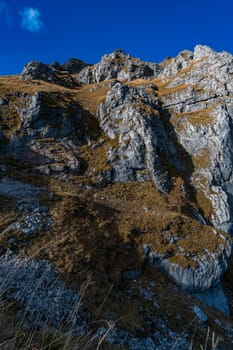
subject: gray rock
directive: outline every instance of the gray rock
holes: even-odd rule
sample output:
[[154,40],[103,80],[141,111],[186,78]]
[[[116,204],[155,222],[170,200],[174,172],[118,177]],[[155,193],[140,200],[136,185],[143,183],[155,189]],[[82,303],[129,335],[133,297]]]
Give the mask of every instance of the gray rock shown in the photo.
[[120,83],[116,83],[108,93],[105,102],[100,105],[98,113],[100,118],[101,127],[110,139],[118,139],[118,146],[109,150],[108,158],[115,171],[113,180],[123,182],[133,181],[137,180],[140,173],[144,172],[144,180],[152,179],[161,192],[168,192],[171,187],[171,180],[162,165],[161,157],[165,157],[169,163],[170,156],[169,151],[174,152],[174,148],[165,131],[163,123],[159,113],[159,105],[157,96],[148,96],[144,87],[130,87]]
[[194,61],[197,61],[207,57],[211,56],[216,52],[209,47],[205,45],[196,45],[194,49],[194,52],[193,57]]
[[193,293],[192,295],[201,301],[206,305],[214,307],[220,311],[228,317],[230,316],[228,301],[224,293],[222,286],[220,284],[216,286],[216,287],[208,289],[205,293]]
[[42,106],[42,93],[38,92],[34,94],[36,95],[31,96],[29,100],[26,108],[18,108],[18,111],[21,122],[21,127],[24,128],[32,128],[37,121],[41,118],[42,118],[44,113],[44,109]]
[[116,79],[127,80],[132,80],[140,78],[147,78],[155,76],[160,69],[157,64],[144,62],[139,59],[129,56],[122,50],[117,49],[113,53],[103,56],[100,62],[90,67],[85,68],[80,72],[79,76],[79,80],[83,83],[88,84],[93,83],[100,82],[104,80]]
[[76,74],[80,72],[82,70],[88,66],[90,65],[78,59],[74,58],[70,58],[69,60],[64,63],[61,67],[63,70],[67,71],[71,74]]
[[56,76],[56,70],[53,68],[48,66],[48,65],[41,62],[35,61],[31,61],[25,66],[21,75],[21,79],[26,80],[35,80],[35,79],[39,80],[43,80],[47,82],[54,83],[55,83],[57,79]]
[[[65,107],[51,107],[47,105],[48,94],[42,92],[38,92],[31,96],[27,94],[22,95],[20,99],[22,103],[26,107],[16,107],[20,120],[17,130],[11,134],[6,150],[10,152],[11,157],[27,164],[33,165],[39,172],[47,174],[51,172],[60,173],[68,173],[77,174],[82,172],[84,162],[81,159],[77,144],[79,145],[86,142],[86,135],[90,136],[88,125],[89,121],[84,116],[80,107],[72,101]],[[51,93],[49,96],[50,99],[58,99],[59,95]]]
[[[38,211],[39,212],[35,212],[25,215],[21,220],[21,221],[20,225],[18,229],[22,232],[27,235],[31,235],[36,233],[42,230],[48,230],[52,223],[52,219],[47,215],[45,215],[45,213]],[[40,207],[36,209],[40,210]]]
[[185,68],[187,68],[190,64],[190,63],[193,58],[193,54],[190,50],[185,50],[178,54],[178,56],[174,58],[169,58],[162,62],[159,66],[162,68],[159,75],[158,76],[166,79],[175,75],[180,71]]
[[[42,80],[47,82],[50,83],[62,85],[66,87],[72,88],[80,86],[79,82],[75,79],[67,72],[63,72],[63,67],[56,63],[49,65],[36,61],[30,61],[24,68],[20,76],[20,79],[25,80]],[[64,69],[67,65],[67,67],[72,66],[72,62],[67,62],[69,63],[65,64]],[[72,72],[72,68],[70,68],[71,70]]]
[[[197,266],[186,266],[181,264],[178,259],[177,263],[171,262],[169,258],[163,254],[149,252],[149,260],[154,266],[159,267],[180,287],[187,292],[190,293],[208,305],[214,307],[228,316],[229,312],[228,302],[221,287],[221,281],[223,274],[227,269],[228,263],[232,250],[232,245],[230,239],[221,235],[222,243],[219,244],[217,249],[211,252],[206,249],[201,250],[195,254],[193,258]],[[213,230],[213,240],[216,233],[214,228]],[[180,253],[182,258],[182,253],[185,257],[185,251]],[[179,253],[177,250],[177,256]]]
[[104,336],[106,341],[110,344],[115,344],[119,346],[125,347],[130,350],[143,350],[141,349],[150,350],[190,350],[190,345],[186,338],[187,336],[183,334],[181,338],[178,334],[167,327],[162,320],[157,320],[164,332],[156,332],[152,337],[140,338],[134,336],[128,332],[123,330],[119,330],[115,329],[109,332],[107,328],[103,327],[99,328],[95,334],[95,337],[102,339]]
[[48,230],[52,223],[52,220],[48,212],[48,208],[40,205],[40,196],[48,189],[33,186],[22,182],[12,180],[8,178],[2,178],[0,181],[0,195],[16,198],[17,202],[16,209],[22,213],[20,219],[16,222],[8,226],[1,234],[11,231],[18,230],[27,235],[31,235],[39,232],[42,230]]
[[39,138],[77,138],[84,139],[86,135],[84,134],[79,135],[80,132],[77,127],[82,121],[84,125],[84,128],[87,121],[83,119],[81,108],[71,100],[69,104],[65,107],[50,107],[48,104],[48,97],[52,101],[60,98],[60,94],[53,93],[47,94],[43,92],[37,92],[33,95],[23,95],[21,102],[26,105],[25,108],[20,107],[16,108],[21,122],[18,129],[18,135],[27,137],[28,139]]
[[217,285],[221,279],[223,274],[226,270],[228,265],[228,260],[231,254],[231,245],[230,241],[226,240],[225,242],[223,239],[223,243],[219,245],[218,250],[210,253],[207,249],[201,252],[197,252],[194,258],[197,265],[196,267],[185,267],[180,265],[179,262],[175,263],[171,263],[167,258],[155,261],[153,263],[157,266],[159,265],[172,279],[186,291],[191,292],[206,291],[213,287]]
[[[169,111],[176,135],[178,141],[193,161],[194,167],[191,177],[192,185],[196,188],[197,192],[202,191],[211,204],[213,209],[213,213],[209,220],[213,225],[226,231],[232,235],[233,230],[232,221],[233,195],[232,175],[233,153],[232,135],[233,131],[232,124],[233,108],[231,96],[233,92],[232,76],[233,72],[233,56],[226,52],[218,53],[206,46],[197,45],[193,54],[193,59],[186,68],[184,72],[174,76],[167,87],[171,92],[161,97],[162,102],[165,108]],[[170,60],[160,75],[162,79],[169,79],[166,70],[173,72],[176,68],[176,64],[174,60]],[[179,88],[182,84],[183,88]]]
[[42,193],[44,189],[42,188],[36,187],[29,184],[17,181],[15,181],[9,178],[5,177],[0,180],[0,194],[6,196],[15,197],[17,200],[17,208],[21,211],[28,210],[32,211],[40,206],[39,201],[40,194]]
[[143,254],[148,255],[150,251],[150,247],[146,244],[143,244],[142,247]]
[[78,310],[79,297],[77,291],[71,289],[65,286],[49,262],[43,260],[35,261],[17,256],[8,251],[5,255],[0,256],[0,293],[5,295],[6,298],[17,301],[18,305],[18,317],[21,322],[21,326],[36,327],[43,328],[47,326],[58,327],[61,321],[68,325],[72,324],[74,327],[82,327],[86,324],[81,316],[82,310],[81,302]]

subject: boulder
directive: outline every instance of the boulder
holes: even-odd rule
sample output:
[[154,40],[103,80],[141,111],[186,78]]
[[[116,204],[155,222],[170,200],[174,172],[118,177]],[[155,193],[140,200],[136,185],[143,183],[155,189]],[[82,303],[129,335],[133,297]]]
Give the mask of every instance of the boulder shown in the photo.
[[57,80],[56,73],[56,69],[51,67],[48,65],[41,62],[35,61],[31,61],[24,67],[23,71],[20,76],[22,80],[43,80],[50,83],[55,83]]

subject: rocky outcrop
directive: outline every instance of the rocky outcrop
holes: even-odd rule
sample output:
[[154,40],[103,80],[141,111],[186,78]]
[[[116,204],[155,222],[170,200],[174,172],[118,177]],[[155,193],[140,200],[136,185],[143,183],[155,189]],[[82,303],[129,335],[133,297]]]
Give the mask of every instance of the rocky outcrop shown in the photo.
[[[178,140],[182,146],[191,157],[193,164],[192,182],[198,191],[202,191],[209,200],[212,210],[208,218],[215,226],[223,229],[232,234],[232,163],[233,157],[232,148],[232,124],[233,110],[232,102],[230,97],[233,92],[232,80],[231,77],[233,73],[233,57],[227,53],[218,53],[207,47],[198,45],[195,49],[190,65],[180,72],[177,76],[173,76],[167,87],[168,91],[161,99],[164,108],[169,111],[171,118]],[[167,78],[167,76],[162,73],[161,77]],[[173,61],[170,68],[173,69]]]
[[109,150],[108,156],[109,162],[114,168],[113,180],[122,182],[135,181],[135,180],[142,181],[151,180],[155,182],[159,190],[164,193],[168,192],[171,187],[171,180],[163,166],[163,159],[170,163],[170,151],[175,153],[174,148],[165,131],[164,126],[159,111],[159,102],[156,95],[147,95],[145,87],[131,87],[117,82],[108,93],[105,101],[99,108],[100,125],[109,138],[116,141],[116,146]]
[[81,60],[75,58],[71,58],[62,65],[60,65],[60,69],[61,69],[68,72],[70,74],[76,74],[83,70],[85,68],[91,65],[84,62]]
[[193,58],[193,52],[189,51],[190,50],[185,50],[180,53],[174,58],[168,58],[159,64],[160,70],[160,74],[158,74],[158,76],[163,78],[164,79],[169,79],[169,78],[174,76],[180,71],[183,69],[187,68],[190,64]]
[[227,297],[226,297],[221,284],[219,284],[203,292],[194,292],[192,295],[196,298],[203,302],[205,304],[211,307],[213,307],[220,311],[224,314],[229,317],[230,316],[229,305]]
[[57,78],[56,77],[56,70],[51,67],[50,66],[40,62],[35,61],[31,61],[25,66],[21,75],[21,79],[26,80],[30,80],[28,79],[35,80],[33,79],[42,80],[52,83],[55,83]]
[[[97,113],[102,131],[111,141],[107,156],[109,165],[112,170],[105,173],[108,181],[123,182],[152,180],[162,193],[168,193],[172,187],[171,174],[174,170],[181,174],[186,184],[192,186],[196,192],[196,200],[201,207],[197,217],[203,222],[211,224],[231,234],[233,225],[232,210],[232,165],[233,161],[232,128],[232,119],[233,109],[231,98],[233,87],[231,83],[231,74],[233,74],[233,57],[226,53],[217,53],[207,47],[198,45],[194,51],[184,51],[174,58],[169,58],[159,64],[143,62],[126,54],[121,50],[116,50],[111,54],[103,56],[100,62],[92,66],[86,66],[80,61],[71,60],[62,66],[42,67],[41,72],[51,76],[51,81],[55,82],[54,72],[64,68],[70,73],[78,74],[80,81],[85,84],[96,83],[106,80],[113,80],[104,102],[100,103]],[[197,253],[194,260],[197,267],[185,267],[178,263],[172,264],[169,258],[159,258],[159,264],[164,271],[183,288],[191,293],[205,293],[211,289],[212,293],[219,284],[231,253],[231,245],[226,238],[216,251]],[[28,108],[19,112],[22,127],[26,130],[39,130],[41,137],[71,137],[76,128],[63,117],[60,130],[51,129],[44,125],[41,129],[44,112],[40,105],[40,96],[33,96]],[[70,165],[64,160],[58,163],[57,168],[67,167],[80,169],[80,159]],[[45,149],[37,144],[33,149],[51,159],[49,148]],[[60,119],[61,111],[57,114],[52,111],[50,118],[54,114],[54,121]],[[227,313],[226,302],[221,310]],[[204,199],[204,204],[200,203],[200,197]],[[212,304],[216,298],[211,296]]]
[[[137,313],[140,317],[146,303],[152,302],[153,315],[160,307],[154,300],[161,290],[159,276],[153,283],[153,289],[143,272],[149,266],[155,274],[164,272],[183,295],[189,294],[205,304],[216,308],[229,317],[229,306],[221,282],[228,265],[232,252],[233,218],[233,84],[233,56],[227,53],[218,53],[205,46],[198,45],[193,52],[186,50],[174,58],[168,58],[160,63],[149,63],[133,57],[120,50],[104,56],[98,64],[89,65],[77,59],[71,59],[62,65],[56,62],[49,65],[30,61],[21,75],[21,81],[1,91],[0,102],[0,168],[4,176],[0,180],[0,195],[3,201],[15,202],[15,220],[3,222],[1,239],[5,246],[0,261],[0,270],[4,279],[7,267],[12,270],[15,281],[9,280],[6,285],[6,298],[12,298],[23,304],[24,300],[16,293],[30,281],[26,280],[26,271],[45,269],[45,277],[40,273],[42,291],[39,297],[47,307],[45,290],[48,289],[55,301],[53,306],[57,311],[57,304],[63,303],[48,282],[49,277],[54,281],[56,275],[45,261],[35,262],[23,259],[5,250],[22,248],[29,251],[32,240],[35,251],[55,260],[62,250],[65,263],[58,262],[59,268],[73,278],[76,274],[83,280],[82,269],[99,276],[104,289],[111,288],[107,298],[119,302],[118,290],[126,288],[129,303],[137,304],[144,300]],[[154,325],[160,323],[147,311],[143,327],[152,331],[147,338],[138,338],[127,332],[108,335],[107,342],[132,349],[163,348],[152,334]],[[39,187],[20,182],[19,178],[37,175],[37,181],[50,184],[59,193],[61,204],[50,211],[49,204],[44,206],[39,202],[42,191]],[[76,300],[72,291],[61,285],[59,280],[57,287],[66,303]],[[208,323],[208,318],[197,305],[192,312],[204,323]],[[51,229],[56,243],[44,247]],[[29,320],[33,320],[37,299],[30,310]],[[34,86],[32,94],[27,88],[29,80],[43,80],[30,83]],[[56,322],[60,322],[63,311],[56,313]],[[37,237],[45,233],[37,247]],[[106,329],[98,329],[95,334],[101,334]],[[10,88],[17,86],[19,90],[11,92]],[[22,270],[22,279],[15,275]],[[140,279],[142,284],[139,290],[137,284]],[[173,346],[171,342],[166,345],[165,349]],[[45,310],[40,306],[41,313],[45,315]],[[61,84],[65,89],[51,84]],[[117,319],[115,311],[110,316]],[[99,256],[104,257],[99,264]]]
[[[148,245],[143,245],[142,248],[143,253],[148,256],[149,261],[155,266],[160,268],[180,287],[185,291],[191,294],[207,304],[216,308],[226,315],[229,315],[228,303],[220,283],[224,272],[226,271],[232,251],[232,245],[231,241],[227,236],[213,228],[207,227],[203,225],[198,228],[203,230],[202,234],[207,236],[209,242],[215,242],[214,245],[201,245],[197,246],[197,238],[193,237],[191,232],[187,232],[184,240],[177,237],[174,239],[176,245],[175,254],[167,253],[159,253],[158,248],[154,250]],[[194,222],[193,224],[193,231],[196,230]],[[192,247],[190,252],[188,247]]]
[[54,100],[59,100],[59,95],[45,94],[47,93],[38,92],[33,95],[23,96],[24,104],[26,101],[26,107],[24,108],[19,107],[17,109],[21,124],[20,123],[19,129],[24,135],[28,135],[31,139],[32,137],[43,138],[61,138],[68,137],[73,138],[77,132],[74,124],[81,120],[81,111],[78,105],[71,102],[66,106],[59,108],[59,102],[56,107],[50,106],[50,102],[52,106]]
[[[171,180],[168,174],[164,169],[164,162],[168,168],[174,167],[178,171],[182,169],[184,177],[205,199],[204,212],[209,202],[208,215],[204,218],[207,222],[232,234],[232,207],[232,166],[233,162],[232,127],[232,102],[230,97],[232,93],[231,76],[233,72],[233,59],[231,55],[226,53],[217,53],[205,46],[197,46],[193,53],[189,51],[182,52],[175,59],[168,59],[160,64],[160,72],[152,75],[159,77],[165,81],[162,94],[156,84],[162,84],[155,80],[147,84],[140,82],[136,84],[115,83],[107,95],[105,102],[100,106],[99,111],[101,126],[106,134],[116,142],[116,146],[109,150],[108,157],[110,164],[114,167],[113,181],[144,181],[149,179],[155,182],[159,190],[165,193],[171,188]],[[207,291],[211,290],[209,297],[209,304],[213,304],[228,315],[227,303],[223,293],[218,287],[223,273],[226,269],[228,260],[231,253],[231,245],[228,240],[214,252],[204,252],[203,255],[195,254],[196,268],[185,268],[178,263],[174,265],[168,259],[160,260],[159,264],[166,272],[172,278],[183,288],[197,295],[205,294],[202,300],[208,300]],[[177,142],[181,145],[184,151],[190,159],[193,169],[185,174],[186,163],[179,162],[179,155],[175,146]],[[109,57],[104,56],[104,60],[98,65],[95,81],[119,77],[115,75],[98,75],[103,62],[108,62]],[[222,292],[223,304],[219,303],[219,296]],[[218,297],[213,295],[216,287]],[[124,78],[130,80],[135,78],[128,76]],[[168,130],[174,129],[172,133],[168,134]]]
[[64,64],[64,68],[67,68],[71,71],[63,71],[63,67],[58,64],[52,63],[54,64],[49,65],[39,62],[35,61],[31,61],[24,67],[23,71],[19,77],[23,80],[42,80],[46,82],[54,84],[58,84],[70,88],[72,88],[80,86],[79,82],[75,78],[71,77],[73,76],[69,73],[78,69],[78,65],[80,68],[86,66],[80,62],[79,63],[70,61]]
[[155,76],[160,72],[160,68],[157,64],[144,62],[139,59],[129,56],[122,50],[117,49],[113,53],[103,56],[100,62],[90,67],[88,67],[82,70],[79,75],[79,80],[85,84],[96,83],[100,82],[104,80],[117,79],[129,81],[139,78],[147,79],[147,78]]
[[[44,174],[57,173],[69,173],[78,174],[83,171],[85,164],[82,160],[78,146],[90,139],[88,113],[84,116],[81,106],[71,100],[65,105],[59,105],[60,99],[60,95],[55,93],[54,95],[41,92],[37,92],[33,96],[25,94],[21,96],[21,102],[24,107],[17,106],[17,111],[19,118],[19,124],[17,129],[10,136],[5,146],[5,151],[9,152],[14,159],[22,160],[22,162],[33,165],[39,171]],[[53,106],[54,100],[57,105]]]

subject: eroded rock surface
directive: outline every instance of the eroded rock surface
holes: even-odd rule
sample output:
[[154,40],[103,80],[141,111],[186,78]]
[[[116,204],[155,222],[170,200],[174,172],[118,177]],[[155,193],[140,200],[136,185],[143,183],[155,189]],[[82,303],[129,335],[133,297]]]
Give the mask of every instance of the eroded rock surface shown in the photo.
[[79,77],[80,81],[85,84],[96,83],[100,82],[104,80],[117,79],[128,81],[139,78],[147,78],[155,76],[160,70],[159,66],[157,64],[144,62],[142,60],[138,59],[126,54],[123,50],[118,49],[111,53],[102,57],[101,61],[93,66],[85,68],[80,72]]
[[197,46],[194,51],[192,61],[190,61],[190,65],[170,80],[166,88],[170,89],[169,93],[161,98],[164,108],[168,110],[171,116],[171,121],[174,126],[178,140],[192,159],[193,169],[191,180],[198,192],[203,192],[208,199],[212,210],[208,218],[215,226],[223,229],[231,234],[232,230],[232,162],[233,156],[232,149],[232,101],[231,96],[233,92],[232,80],[233,68],[232,55],[224,52],[218,53],[205,46]]
[[[85,64],[81,64],[81,60],[80,62],[69,61],[65,63],[63,67],[56,63],[49,65],[36,61],[30,61],[24,68],[22,73],[19,77],[23,80],[42,80],[46,82],[54,84],[58,84],[69,88],[73,88],[79,86],[78,81],[69,73],[75,71],[73,72],[79,71],[78,67],[82,68],[85,67]],[[63,68],[68,70],[66,72]]]
[[[174,146],[178,142],[186,153],[193,168],[189,174],[184,172],[184,176],[197,191],[197,195],[205,197],[204,211],[209,207],[205,221],[232,234],[232,165],[233,156],[232,137],[232,105],[231,96],[232,92],[231,79],[233,65],[232,56],[227,53],[218,53],[207,47],[198,45],[193,52],[185,51],[179,54],[176,58],[167,60],[160,64],[160,73],[153,76],[162,78],[165,82],[163,91],[156,93],[156,86],[151,94],[152,83],[144,85],[139,82],[135,87],[119,83],[115,84],[109,92],[99,111],[102,128],[109,137],[117,140],[118,145],[109,151],[109,160],[114,169],[115,181],[121,181],[144,180],[149,179],[154,180],[159,190],[166,193],[171,187],[171,180],[165,171],[162,164],[172,165],[178,171],[187,168],[184,159],[178,160],[180,156]],[[231,253],[231,244],[227,243],[227,250],[224,243],[219,252],[210,253],[206,252],[200,259],[196,256],[199,267],[193,269],[173,266],[168,260],[162,260],[161,265],[174,280],[183,287],[195,291],[205,291],[219,283],[223,272],[226,268],[228,259]],[[174,129],[172,133],[168,134],[168,121]],[[105,79],[113,78],[107,75]],[[170,119],[165,119],[166,114]],[[212,280],[215,275],[216,281]],[[156,80],[152,82],[156,85]]]
[[105,102],[99,107],[100,125],[109,138],[115,140],[118,145],[109,150],[108,158],[110,163],[114,168],[114,181],[120,181],[125,182],[138,180],[140,181],[151,180],[155,182],[159,190],[166,193],[171,187],[171,180],[163,166],[161,158],[165,158],[169,163],[170,151],[174,154],[175,150],[164,129],[163,122],[159,113],[159,102],[157,96],[148,95],[145,88],[141,87],[129,87],[120,83],[116,83],[108,93]]
[[[174,58],[168,58],[160,63],[149,63],[133,57],[120,50],[104,56],[98,64],[89,65],[77,59],[71,59],[62,65],[56,62],[49,65],[31,61],[21,74],[20,81],[4,82],[0,97],[0,141],[1,145],[0,168],[5,177],[0,180],[0,196],[16,199],[17,216],[20,208],[23,217],[2,224],[2,234],[19,231],[29,238],[43,231],[47,233],[55,222],[55,246],[50,243],[51,254],[39,243],[39,251],[53,260],[64,246],[67,274],[79,275],[84,267],[100,277],[103,286],[113,291],[113,300],[119,303],[121,291],[126,288],[131,303],[152,302],[156,297],[156,290],[150,290],[148,279],[134,295],[134,288],[127,289],[136,280],[144,280],[143,270],[149,261],[154,271],[158,268],[186,293],[229,316],[229,307],[221,282],[232,252],[233,218],[233,82],[233,56],[225,52],[219,53],[206,46],[197,45],[193,52],[184,50]],[[53,222],[49,218],[47,211],[40,205],[38,188],[13,179],[29,172],[58,190],[68,208]],[[147,311],[144,319],[146,328],[154,330],[144,338],[136,337],[127,332],[117,330],[116,335],[109,335],[108,342],[133,349],[141,348],[167,349],[173,346],[170,340],[166,343],[162,336],[161,345],[156,339],[154,325],[159,322]],[[0,256],[0,269],[8,266],[15,272],[17,256]],[[58,237],[64,227],[70,238]],[[151,201],[147,184],[154,185],[150,188],[155,200]],[[154,313],[161,307],[154,300]],[[30,265],[25,259],[21,264],[25,268]],[[8,282],[7,289],[12,290],[12,282]],[[118,338],[121,333],[125,341],[120,342]],[[132,183],[137,185],[132,196]],[[28,84],[32,84],[32,92],[27,89]],[[21,302],[13,291],[12,297]],[[90,195],[89,201],[85,202],[85,195]],[[77,261],[81,264],[77,273]],[[96,259],[101,256],[101,265]],[[184,349],[189,347],[184,341]]]
[[58,275],[50,264],[46,261],[35,261],[15,255],[9,251],[0,257],[0,293],[5,294],[7,298],[13,299],[17,301],[19,306],[18,315],[24,324],[29,328],[37,326],[43,328],[47,326],[57,327],[62,322],[67,325],[72,321],[77,331],[85,326],[84,320],[81,315],[82,311],[82,305],[77,306],[79,302],[79,297],[77,292],[69,288],[60,280]]

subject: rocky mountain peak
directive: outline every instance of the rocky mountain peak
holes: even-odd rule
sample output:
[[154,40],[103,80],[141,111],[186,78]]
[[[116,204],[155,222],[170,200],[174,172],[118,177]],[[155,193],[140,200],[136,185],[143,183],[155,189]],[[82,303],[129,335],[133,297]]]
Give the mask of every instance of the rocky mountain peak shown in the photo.
[[[19,77],[0,77],[0,165],[2,173],[0,178],[1,234],[0,276],[6,276],[7,268],[12,269],[14,278],[7,283],[6,297],[16,299],[22,311],[26,300],[17,290],[29,284],[26,267],[37,274],[45,266],[46,273],[42,280],[43,293],[32,302],[33,307],[28,306],[28,321],[33,323],[40,310],[44,317],[48,301],[46,288],[55,299],[56,322],[52,322],[49,312],[49,321],[54,327],[61,322],[63,313],[67,324],[70,314],[65,312],[64,303],[56,295],[56,286],[63,290],[62,294],[65,304],[76,300],[74,289],[65,288],[68,284],[78,291],[88,274],[94,279],[87,298],[89,305],[83,305],[74,325],[87,324],[96,315],[113,320],[123,320],[108,340],[117,346],[129,349],[157,349],[166,350],[172,348],[172,342],[157,328],[159,324],[176,338],[185,331],[174,320],[183,319],[185,330],[198,317],[202,332],[209,320],[214,331],[226,335],[223,349],[231,349],[233,336],[232,257],[233,214],[233,82],[233,56],[227,52],[219,53],[206,46],[198,45],[192,51],[186,50],[159,63],[145,62],[118,49],[103,56],[98,63],[91,65],[73,57],[63,64],[56,62],[45,64],[34,61],[28,63]],[[18,265],[23,269],[22,279],[17,279]],[[176,349],[189,349],[191,345],[185,342]],[[49,275],[55,283],[55,289],[49,285]],[[36,257],[40,262],[35,262],[27,256]],[[88,308],[88,318],[81,311]],[[102,329],[94,329],[95,334],[100,334]],[[58,276],[65,280],[66,285],[59,281]],[[144,339],[138,339],[142,331]]]
[[214,56],[217,52],[212,49],[209,47],[205,45],[196,45],[194,49],[193,57],[195,61],[208,57]]
[[27,64],[24,68],[22,73],[19,77],[23,80],[41,80],[45,81],[49,83],[58,84],[69,88],[76,87],[80,85],[74,75],[79,73],[83,68],[90,66],[79,59],[71,58],[66,62],[62,65],[57,62],[54,62],[50,64],[46,64],[36,61],[32,61]]
[[156,64],[144,62],[138,58],[134,58],[123,51],[124,50],[117,49],[112,53],[105,55],[101,58],[100,62],[91,67],[85,69],[80,73],[79,78],[82,83],[97,83],[106,80],[113,79],[117,79],[129,81],[140,78],[148,78],[154,76],[154,72],[156,69]]

